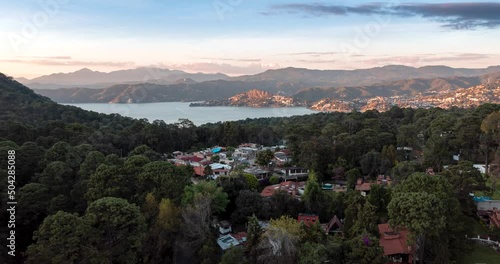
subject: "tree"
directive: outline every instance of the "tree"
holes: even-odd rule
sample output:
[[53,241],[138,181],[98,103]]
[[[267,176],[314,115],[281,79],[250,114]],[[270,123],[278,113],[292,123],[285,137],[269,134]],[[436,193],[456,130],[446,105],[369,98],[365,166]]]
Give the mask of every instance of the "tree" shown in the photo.
[[243,176],[245,179],[248,187],[253,190],[257,190],[257,189],[259,186],[259,181],[254,175],[247,173],[243,173]]
[[446,220],[442,213],[444,210],[444,206],[439,199],[433,194],[422,192],[412,192],[410,193],[396,193],[391,201],[389,205],[389,214],[391,226],[398,227],[404,227],[408,228],[417,245],[420,262],[424,264],[424,257],[426,238],[437,235],[444,229]]
[[280,217],[282,218],[270,220],[270,225],[264,234],[259,247],[264,251],[259,257],[259,262],[270,263],[288,263],[292,262],[296,259],[296,255],[298,251],[298,243],[304,234],[299,222],[293,218],[285,217]]
[[347,245],[349,249],[346,258],[346,263],[359,264],[380,264],[384,263],[383,254],[383,249],[379,246],[379,242],[378,238],[372,235],[368,234],[361,234],[347,241]]
[[208,165],[204,167],[204,169],[203,173],[205,177],[208,176],[210,176],[214,174],[212,168]]
[[44,170],[39,180],[43,184],[54,194],[68,194],[75,180],[74,177],[73,170],[65,163],[60,161],[56,161],[48,164]]
[[258,152],[256,156],[256,163],[261,166],[265,167],[268,166],[272,159],[274,159],[274,154],[271,150],[267,149],[268,150]]
[[246,190],[242,190],[236,200],[236,210],[232,213],[231,218],[234,223],[244,223],[249,217],[253,215],[257,215],[262,216],[263,212],[262,208],[263,204],[263,200],[260,193],[254,191]]
[[247,242],[246,244],[247,248],[250,252],[259,244],[262,234],[263,231],[259,223],[259,222],[258,218],[254,215],[252,215],[252,216],[248,218],[247,231]]
[[[439,174],[443,175],[453,187],[456,197],[460,203],[462,207],[463,212],[468,215],[473,216],[475,213],[475,209],[476,207],[470,194],[479,191],[483,191],[487,190],[486,182],[479,170],[475,168],[471,162],[465,161],[460,161],[458,165],[450,166]],[[496,180],[492,180],[493,186],[496,184]]]
[[221,259],[220,264],[232,264],[236,263],[247,264],[248,262],[245,256],[244,248],[240,247],[235,247],[226,251],[223,255]]
[[[453,259],[459,259],[466,242],[464,228],[464,219],[460,209],[460,204],[456,198],[452,185],[443,177],[439,175],[433,176],[422,173],[414,173],[401,184],[394,188],[391,201],[388,206],[389,218],[390,225],[395,228],[405,227],[411,232],[411,241],[417,244],[418,252],[420,261],[431,260],[441,256],[447,255]],[[431,246],[430,242],[438,240],[443,247],[437,248]]]
[[274,175],[270,177],[269,182],[271,185],[274,185],[279,183],[279,178],[276,176]]
[[307,242],[301,246],[300,251],[298,263],[301,264],[312,264],[323,263],[327,262],[328,258],[328,252],[325,246],[326,245],[315,243]]
[[25,225],[32,225],[36,227],[46,217],[52,196],[49,189],[44,185],[37,183],[29,183],[19,189],[19,192],[17,197],[18,201],[19,207],[17,218]]
[[220,156],[218,155],[214,155],[211,157],[211,161],[215,163],[221,162],[220,161]]
[[391,175],[393,179],[396,183],[399,183],[403,181],[409,177],[409,176],[418,171],[423,171],[423,166],[417,161],[404,161],[397,163],[395,167],[393,167],[391,174]]
[[173,202],[167,199],[162,199],[160,203],[157,203],[152,194],[148,194],[146,198],[146,202],[143,209],[144,213],[151,219],[147,236],[144,243],[143,242],[142,257],[146,263],[170,263],[173,257],[173,252],[174,240],[172,239],[176,234],[179,229],[181,222],[181,209],[176,206]]
[[323,211],[322,210],[324,199],[323,191],[317,181],[317,178],[313,171],[309,175],[309,176],[308,180],[306,184],[304,193],[303,198],[304,201],[306,206],[311,213],[319,214]]
[[368,175],[372,177],[376,176],[380,173],[381,167],[381,162],[382,162],[380,153],[375,151],[371,151],[361,157],[360,163],[363,174]]
[[210,207],[212,213],[220,213],[225,211],[226,207],[229,202],[227,193],[224,192],[222,187],[218,187],[214,181],[207,182],[203,181],[194,185],[189,185],[184,188],[184,193],[182,199],[182,204],[184,207],[190,204],[193,204],[196,199],[201,197],[209,201]]
[[65,212],[60,211],[46,218],[34,235],[35,243],[30,246],[27,251],[27,263],[101,263],[106,261],[97,249],[96,244],[98,237],[97,231],[90,226],[88,222],[74,214],[70,214]]
[[211,237],[210,226],[210,218],[211,214],[210,205],[210,199],[205,199],[201,196],[195,196],[193,202],[183,209],[182,214],[182,239],[180,242],[184,248],[188,249],[192,252],[193,251],[198,251],[207,240]]
[[491,141],[496,142],[498,148],[500,145],[500,111],[496,111],[491,113],[482,121],[481,126],[481,131],[486,135],[483,137],[483,141],[485,144],[486,168],[486,172],[489,173],[489,156]]
[[84,220],[88,222],[92,228],[97,229],[96,239],[98,239],[97,243],[97,247],[100,252],[105,255],[109,262],[130,263],[137,263],[139,253],[142,247],[142,241],[145,236],[146,226],[144,217],[142,215],[138,206],[128,203],[125,199],[110,197],[106,197],[97,200],[90,204],[84,216]]
[[387,206],[391,199],[390,194],[390,189],[386,188],[385,187],[381,185],[376,184],[371,186],[371,189],[369,194],[367,197],[367,202],[368,202],[375,207],[378,214],[380,216],[386,213],[387,211]]
[[176,204],[180,203],[184,189],[186,186],[191,184],[191,172],[182,166],[177,167],[167,162],[161,161],[157,161],[146,164],[143,168],[143,172],[137,176],[138,184],[138,195],[140,196],[139,201],[143,201],[147,193],[152,192],[155,197],[160,197],[170,199]]
[[347,185],[349,189],[354,189],[358,179],[359,178],[362,176],[360,171],[358,169],[354,168],[348,171],[347,171],[346,175],[347,181]]

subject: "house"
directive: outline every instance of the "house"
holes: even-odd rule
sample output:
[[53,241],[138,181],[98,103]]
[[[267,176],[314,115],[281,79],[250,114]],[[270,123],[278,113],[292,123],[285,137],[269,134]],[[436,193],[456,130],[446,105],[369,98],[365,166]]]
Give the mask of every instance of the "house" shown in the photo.
[[302,182],[286,181],[288,182],[283,182],[279,184],[268,186],[263,189],[261,193],[262,198],[263,197],[270,197],[277,191],[283,191],[296,198],[300,198],[301,195],[303,195],[306,182]]
[[361,192],[361,195],[366,196],[370,192],[372,183],[364,182],[364,180],[360,178],[361,179],[358,179],[356,184],[355,186],[355,190]]
[[476,202],[476,206],[478,211],[492,211],[495,209],[496,209],[500,208],[500,200],[481,200]]
[[229,234],[222,236],[217,239],[217,243],[221,249],[222,250],[224,251],[231,248],[241,245],[245,242],[246,242],[246,232],[244,236],[236,234]]
[[386,224],[379,224],[378,228],[380,236],[379,241],[380,246],[384,249],[384,257],[390,258],[390,263],[413,263],[413,255],[414,251],[412,247],[408,245],[408,241],[409,231],[406,229],[402,229],[398,231],[393,230],[389,225],[390,224],[384,223]]
[[228,221],[222,220],[224,221],[220,221],[218,225],[219,234],[222,235],[226,235],[232,232],[232,228],[230,223]]
[[490,224],[490,228],[500,228],[500,210],[499,210],[495,208],[493,210],[488,212],[489,220]]
[[377,177],[377,181],[376,184],[384,186],[390,186],[392,183],[392,181],[390,176],[380,175]]
[[328,224],[323,225],[323,227],[326,233],[329,234],[333,234],[340,233],[341,235],[342,231],[343,225],[337,215],[334,215]]
[[309,174],[309,170],[307,168],[295,167],[286,167],[288,168],[283,168],[279,169],[279,173],[283,175],[282,177],[283,177],[288,180],[289,179],[307,178]]
[[251,167],[249,168],[244,169],[245,174],[246,173],[248,173],[253,175],[259,180],[265,179],[271,176],[271,172],[268,170],[261,169],[257,167]]
[[299,214],[298,219],[299,222],[303,222],[307,227],[309,227],[313,225],[318,222],[319,222],[319,217],[318,215],[308,214]]
[[280,151],[275,153],[274,154],[274,155],[276,162],[278,165],[282,165],[286,163],[286,162],[290,162],[292,159],[291,155],[286,153],[282,151]]

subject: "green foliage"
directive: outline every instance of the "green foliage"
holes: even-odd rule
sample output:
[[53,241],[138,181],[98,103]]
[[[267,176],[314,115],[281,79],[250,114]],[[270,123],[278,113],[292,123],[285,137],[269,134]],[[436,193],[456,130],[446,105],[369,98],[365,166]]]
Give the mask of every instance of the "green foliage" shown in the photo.
[[247,240],[246,245],[248,250],[251,251],[259,244],[261,237],[263,231],[259,224],[259,222],[258,218],[254,215],[252,215],[252,216],[248,218],[247,231]]
[[270,177],[269,182],[271,185],[274,185],[279,183],[279,179],[278,177],[273,175],[273,176]]
[[235,247],[226,251],[223,255],[219,264],[232,264],[236,263],[247,264],[248,262],[245,256],[244,248],[240,247]]
[[307,208],[311,213],[320,214],[323,210],[322,211],[324,204],[325,196],[323,191],[317,180],[317,178],[313,171],[311,172],[307,181],[304,192],[303,199]]
[[243,176],[245,179],[248,187],[253,190],[257,190],[259,186],[259,182],[257,178],[253,175],[248,173],[243,173]]
[[90,226],[88,222],[75,215],[60,211],[55,214],[50,216],[45,219],[39,229],[35,232],[34,237],[35,243],[30,246],[27,251],[27,263],[101,263],[106,261],[103,255],[96,249],[97,235],[97,231]]
[[378,238],[372,235],[365,234],[361,234],[347,241],[347,246],[349,250],[346,256],[346,263],[350,263],[369,264],[379,264],[384,263],[383,254],[383,249],[379,246],[379,242]]
[[260,165],[261,166],[268,166],[270,162],[274,157],[274,153],[270,150],[269,149],[267,150],[258,152],[256,155],[256,164]]
[[302,245],[300,250],[298,263],[301,264],[311,264],[322,263],[327,262],[328,258],[328,252],[326,248],[323,244],[312,243],[310,242],[306,242],[306,243]]
[[225,211],[226,207],[229,202],[227,193],[225,193],[221,187],[218,187],[216,183],[212,181],[209,182],[203,181],[199,183],[194,185],[189,185],[184,188],[184,192],[182,198],[182,205],[186,206],[193,203],[195,199],[201,198],[210,200],[210,208],[213,213],[220,213]]
[[479,191],[484,191],[488,189],[486,186],[486,180],[481,174],[479,170],[475,168],[471,162],[464,161],[460,161],[458,165],[450,166],[439,174],[443,175],[452,186],[456,197],[460,203],[463,211],[466,214],[472,216],[475,214],[476,207],[470,194]]
[[354,189],[355,186],[358,178],[359,179],[362,176],[360,171],[358,169],[354,168],[348,171],[347,171],[346,175],[347,181],[347,185],[349,189]]
[[145,237],[146,227],[145,220],[137,206],[129,203],[124,199],[109,197],[104,197],[90,204],[83,218],[97,231],[95,237],[97,240],[97,248],[100,253],[117,262],[126,263],[136,263],[142,246],[142,241]]
[[232,213],[231,218],[234,223],[238,223],[243,224],[250,216],[254,215],[265,216],[264,214],[263,205],[264,201],[260,194],[254,191],[246,190],[241,190],[236,200],[236,210]]
[[[167,162],[161,161],[156,161],[147,164],[141,168],[144,170],[137,176],[138,194],[141,197],[145,197],[146,193],[152,192],[155,197],[159,197],[171,199],[176,204],[180,203],[184,189],[186,186],[191,184],[191,172],[181,167],[177,167]],[[143,202],[144,198],[139,199]]]

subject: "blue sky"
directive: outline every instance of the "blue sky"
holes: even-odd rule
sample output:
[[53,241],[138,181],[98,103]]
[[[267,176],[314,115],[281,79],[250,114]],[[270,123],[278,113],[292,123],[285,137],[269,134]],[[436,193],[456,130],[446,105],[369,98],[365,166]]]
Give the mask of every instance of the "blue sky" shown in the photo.
[[374,67],[392,64],[402,64],[417,67],[427,65],[445,65],[476,68],[499,64],[500,52],[497,46],[500,39],[500,1],[479,2],[463,1],[391,1],[387,2],[361,1],[304,1],[274,0],[268,1],[252,0],[125,0],[121,1],[107,0],[39,0],[13,1],[1,0],[0,21],[0,71],[15,76],[33,77],[54,72],[70,72],[84,67],[102,71],[148,66],[182,69],[191,72],[222,72],[233,75],[258,73],[267,69],[293,66],[320,69],[349,69]]

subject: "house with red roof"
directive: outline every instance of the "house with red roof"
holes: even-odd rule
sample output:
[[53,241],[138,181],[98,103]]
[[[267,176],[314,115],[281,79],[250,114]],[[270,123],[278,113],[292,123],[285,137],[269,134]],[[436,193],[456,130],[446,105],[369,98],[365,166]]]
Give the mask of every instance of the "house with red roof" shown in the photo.
[[308,214],[301,214],[303,213],[299,214],[298,219],[299,222],[303,222],[307,227],[309,227],[313,225],[318,222],[319,222],[319,217],[318,215]]
[[397,231],[392,229],[386,222],[385,224],[379,224],[378,227],[380,236],[379,241],[380,246],[384,248],[384,256],[390,259],[390,263],[413,263],[414,248],[408,245],[408,241],[409,231],[406,229],[402,229]]

